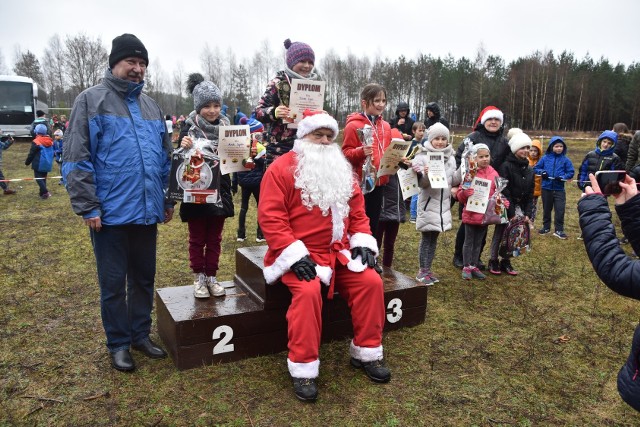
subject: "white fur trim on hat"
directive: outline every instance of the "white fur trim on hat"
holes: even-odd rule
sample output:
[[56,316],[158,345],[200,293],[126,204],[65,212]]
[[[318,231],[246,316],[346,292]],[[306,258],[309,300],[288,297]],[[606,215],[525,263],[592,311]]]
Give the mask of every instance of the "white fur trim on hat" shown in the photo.
[[332,141],[334,141],[338,135],[339,130],[337,121],[327,113],[318,113],[306,117],[298,123],[296,136],[301,139],[305,136],[316,130],[316,129],[325,128],[332,130],[333,134]]
[[383,346],[373,347],[372,348],[366,347],[361,347],[354,344],[352,339],[350,343],[350,356],[362,362],[370,362],[383,359]]
[[288,369],[291,377],[296,378],[317,378],[319,374],[319,368],[320,362],[318,359],[314,361],[306,363],[302,363],[294,362],[287,358]]
[[437,122],[428,128],[427,133],[429,142],[432,142],[434,138],[439,137],[445,137],[448,141],[450,133],[448,128],[441,123]]
[[514,154],[520,149],[527,146],[531,147],[532,141],[529,136],[522,132],[513,136],[509,141],[509,145],[511,150]]
[[489,109],[482,115],[481,120],[481,124],[484,125],[484,124],[487,120],[491,118],[495,118],[499,119],[502,124],[504,121],[504,117],[503,112],[496,108],[494,109]]
[[281,278],[283,274],[290,270],[291,266],[305,256],[310,254],[308,250],[302,241],[298,240],[292,243],[283,250],[272,265],[264,268],[263,273],[267,284],[272,284]]

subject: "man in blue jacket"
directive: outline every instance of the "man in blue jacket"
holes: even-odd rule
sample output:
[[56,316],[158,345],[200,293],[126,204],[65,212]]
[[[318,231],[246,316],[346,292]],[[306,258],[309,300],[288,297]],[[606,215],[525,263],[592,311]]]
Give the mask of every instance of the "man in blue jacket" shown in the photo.
[[171,143],[161,109],[153,99],[142,93],[145,73],[148,63],[148,53],[141,41],[133,34],[124,34],[113,39],[109,62],[109,66],[101,83],[82,92],[75,100],[63,150],[63,173],[74,212],[82,217],[89,230],[96,260],[101,299],[101,315],[113,368],[122,371],[132,371],[136,367],[129,351],[131,347],[152,358],[166,358],[166,352],[149,339],[155,275],[157,224],[171,221],[174,206],[164,197],[169,178]]

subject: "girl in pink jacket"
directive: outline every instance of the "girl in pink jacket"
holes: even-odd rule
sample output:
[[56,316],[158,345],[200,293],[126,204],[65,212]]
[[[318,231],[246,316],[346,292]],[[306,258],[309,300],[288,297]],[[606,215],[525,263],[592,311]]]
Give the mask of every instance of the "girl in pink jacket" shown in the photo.
[[[462,214],[462,221],[465,228],[465,238],[463,248],[463,260],[464,266],[462,272],[463,279],[468,280],[472,278],[483,279],[486,277],[474,263],[480,258],[480,253],[482,246],[482,241],[487,232],[487,226],[482,224],[484,213],[472,212],[467,209],[466,204],[468,198],[472,196],[474,192],[473,187],[466,189],[460,189],[457,193],[457,198],[461,205],[464,206]],[[477,168],[476,177],[491,180],[489,198],[495,191],[495,178],[499,176],[497,172],[490,165],[491,158],[489,147],[485,144],[473,144],[472,151],[476,154]]]

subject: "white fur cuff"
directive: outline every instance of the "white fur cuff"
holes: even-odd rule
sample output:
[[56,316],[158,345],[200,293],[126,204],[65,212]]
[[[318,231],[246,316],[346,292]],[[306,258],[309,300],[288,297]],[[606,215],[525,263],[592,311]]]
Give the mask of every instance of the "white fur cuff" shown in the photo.
[[301,363],[293,362],[287,358],[288,369],[291,377],[298,378],[317,378],[319,374],[319,369],[320,361],[318,360],[306,363]]
[[354,345],[353,340],[350,343],[350,356],[362,362],[369,362],[383,359],[383,346],[381,345],[377,347],[370,348],[362,347]]
[[364,233],[356,233],[350,237],[349,244],[351,249],[358,247],[364,247],[369,249],[373,252],[375,256],[378,256],[378,252],[377,241],[372,235]]
[[303,257],[310,254],[308,250],[302,241],[296,240],[282,251],[273,264],[264,268],[263,273],[267,284],[272,284],[281,278],[283,274],[290,270],[290,268],[294,263],[298,261]]

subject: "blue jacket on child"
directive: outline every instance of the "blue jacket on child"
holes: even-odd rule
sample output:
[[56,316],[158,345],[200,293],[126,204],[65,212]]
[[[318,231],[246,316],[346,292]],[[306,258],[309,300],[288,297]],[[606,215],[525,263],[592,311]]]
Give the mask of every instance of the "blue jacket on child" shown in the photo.
[[[538,162],[534,167],[534,173],[543,177],[541,185],[542,189],[554,191],[565,191],[564,188],[565,181],[573,178],[575,171],[572,163],[566,155],[567,149],[566,144],[562,138],[558,136],[553,136],[550,141],[546,153]],[[559,154],[553,153],[553,146],[557,143],[563,144],[563,151]]]

